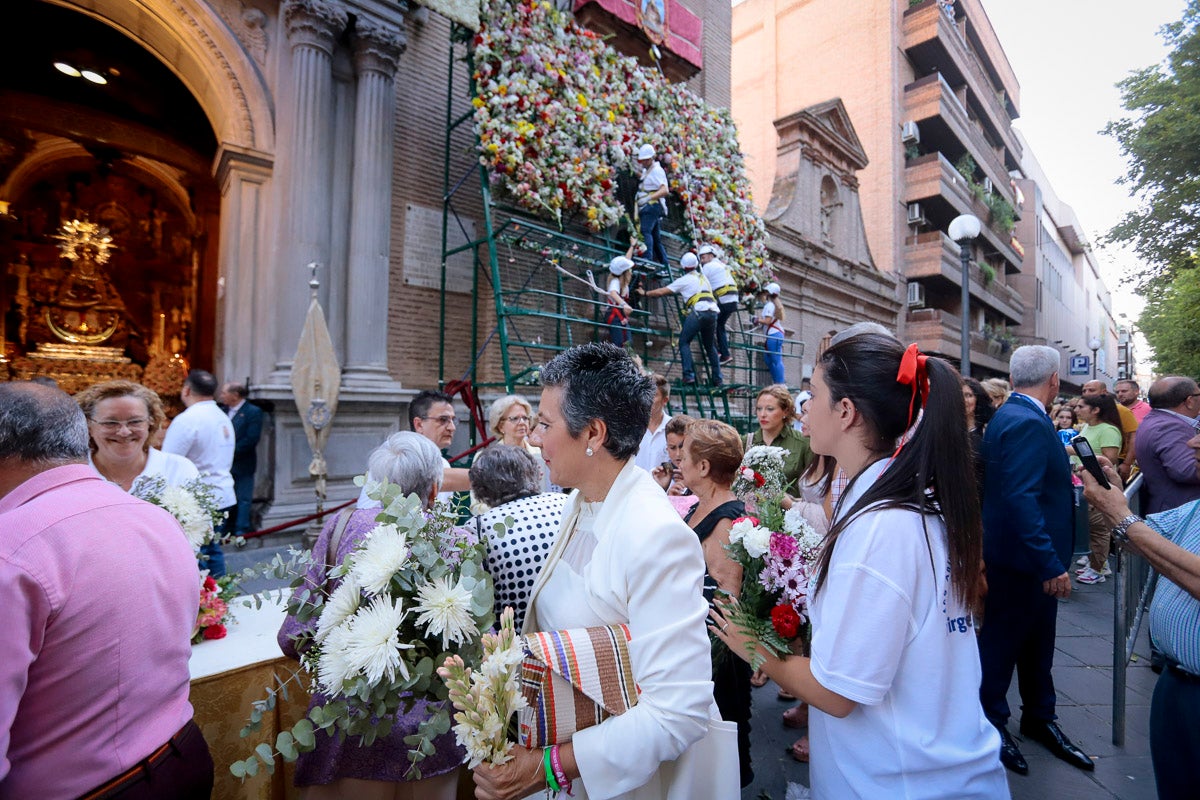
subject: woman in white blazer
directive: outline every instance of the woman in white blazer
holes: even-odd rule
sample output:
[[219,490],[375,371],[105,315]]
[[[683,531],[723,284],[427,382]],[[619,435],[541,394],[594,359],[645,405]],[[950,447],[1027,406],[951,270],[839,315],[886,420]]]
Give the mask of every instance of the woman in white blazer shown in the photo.
[[[574,489],[564,512],[562,529],[534,588],[523,631],[555,630],[624,623],[631,629],[630,655],[639,693],[636,707],[577,734],[557,751],[562,771],[580,800],[733,800],[739,796],[736,725],[721,722],[713,700],[709,641],[704,628],[707,609],[701,590],[705,562],[696,536],[680,518],[654,480],[632,462],[648,422],[655,385],[623,350],[605,342],[572,348],[553,359],[540,371],[543,387],[538,422],[530,438],[540,449],[553,483]],[[481,766],[475,770],[476,797],[482,800],[511,800],[541,792],[547,785],[543,751],[515,748],[515,759],[499,767]]]

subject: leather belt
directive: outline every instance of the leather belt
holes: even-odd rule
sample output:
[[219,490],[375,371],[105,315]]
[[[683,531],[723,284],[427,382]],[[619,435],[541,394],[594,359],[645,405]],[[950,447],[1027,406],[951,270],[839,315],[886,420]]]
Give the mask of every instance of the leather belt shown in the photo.
[[1188,683],[1200,684],[1200,675],[1191,672],[1185,669],[1179,664],[1175,662],[1168,662],[1167,669],[1178,678]]
[[190,720],[166,742],[157,748],[148,756],[126,771],[80,797],[79,800],[102,800],[113,796],[154,768],[168,757],[171,751],[178,750],[178,743],[194,723]]

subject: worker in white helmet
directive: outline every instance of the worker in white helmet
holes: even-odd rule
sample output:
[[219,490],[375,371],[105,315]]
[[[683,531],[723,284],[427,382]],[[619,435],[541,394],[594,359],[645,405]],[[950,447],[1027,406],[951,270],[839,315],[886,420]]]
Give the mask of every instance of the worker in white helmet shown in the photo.
[[711,367],[713,385],[720,386],[723,382],[716,342],[716,330],[718,315],[718,306],[708,281],[699,269],[699,261],[694,253],[684,253],[679,263],[684,274],[668,285],[648,292],[639,288],[638,292],[648,297],[656,297],[674,293],[679,295],[683,303],[684,318],[681,329],[679,351],[684,384],[697,383],[690,343],[699,334]]

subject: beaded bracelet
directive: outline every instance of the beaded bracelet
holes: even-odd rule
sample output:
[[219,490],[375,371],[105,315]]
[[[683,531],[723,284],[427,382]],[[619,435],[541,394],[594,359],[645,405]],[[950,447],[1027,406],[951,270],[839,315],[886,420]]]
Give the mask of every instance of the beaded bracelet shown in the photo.
[[569,796],[573,796],[572,787],[572,781],[567,777],[559,756],[559,745],[553,745],[550,749],[550,762],[556,779],[561,788],[561,791],[565,791]]
[[549,788],[558,793],[562,791],[561,787],[556,778],[555,772],[552,763],[552,755],[550,747],[545,747],[543,753],[543,763],[546,781]]

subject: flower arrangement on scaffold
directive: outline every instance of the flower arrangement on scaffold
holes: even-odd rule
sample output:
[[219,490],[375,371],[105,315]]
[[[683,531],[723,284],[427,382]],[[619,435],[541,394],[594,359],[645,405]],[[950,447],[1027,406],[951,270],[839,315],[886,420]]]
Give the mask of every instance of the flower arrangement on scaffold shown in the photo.
[[[354,737],[365,747],[391,732],[394,715],[408,711],[417,700],[431,701],[429,718],[422,721],[416,734],[405,737],[410,765],[406,778],[420,779],[420,762],[433,751],[432,739],[450,730],[449,692],[435,671],[453,653],[472,663],[480,661],[481,634],[494,624],[492,579],[483,567],[486,544],[436,510],[426,511],[416,495],[403,496],[397,486],[384,482],[369,487],[367,495],[383,503],[374,528],[328,575],[341,581],[329,595],[298,577],[286,611],[302,622],[316,619],[315,629],[294,638],[311,690],[329,698],[325,704],[313,704],[306,717],[278,735],[274,744],[261,743],[249,758],[230,765],[235,777],[255,776],[260,765],[273,772],[276,754],[289,762],[315,747],[314,730]],[[241,733],[248,736],[279,693],[285,697],[288,680],[255,704],[250,723]]]
[[[729,621],[753,635],[753,640],[771,654],[781,658],[791,654],[793,640],[807,641],[810,636],[808,612],[809,587],[819,556],[823,538],[803,518],[798,507],[785,511],[782,504],[787,488],[782,447],[755,446],[748,449],[731,488],[747,506],[748,516],[734,520],[726,549],[732,559],[742,567],[743,577],[739,600],[725,612]],[[751,666],[757,670],[766,658],[754,647]]]
[[216,527],[222,523],[225,514],[218,508],[213,491],[197,478],[179,486],[168,486],[161,474],[147,478],[139,478],[132,487],[130,494],[163,508],[177,520],[193,549],[198,561],[198,577],[201,587],[200,603],[192,642],[224,638],[229,614],[228,603],[234,591],[232,579],[215,579],[209,575],[201,548],[217,539]]

